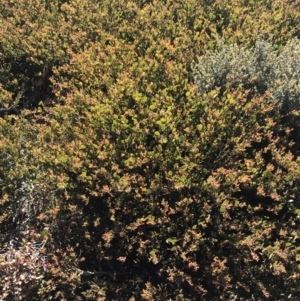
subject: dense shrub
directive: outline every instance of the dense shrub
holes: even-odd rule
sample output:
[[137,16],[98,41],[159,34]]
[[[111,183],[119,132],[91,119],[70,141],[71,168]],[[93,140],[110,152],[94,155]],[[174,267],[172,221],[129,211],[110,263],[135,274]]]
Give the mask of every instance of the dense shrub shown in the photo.
[[[199,93],[191,66],[199,55],[215,49],[220,34],[228,44],[236,42],[243,45],[235,48],[240,53],[246,53],[238,47],[252,47],[259,28],[263,38],[273,34],[273,42],[281,49],[298,31],[299,13],[286,1],[203,1],[201,6],[198,1],[108,1],[78,0],[64,1],[1,1],[0,48],[1,111],[0,126],[0,187],[1,269],[0,295],[3,300],[226,300],[298,299],[299,277],[299,205],[296,198],[299,185],[299,159],[290,152],[294,142],[288,127],[282,127],[280,111],[263,87],[258,96],[247,86],[229,85],[220,92],[212,87]],[[254,79],[243,73],[250,86]],[[12,285],[18,277],[19,283]]]
[[251,48],[238,46],[237,44],[227,45],[220,39],[218,47],[215,51],[208,51],[202,56],[198,57],[197,63],[193,64],[194,80],[200,94],[207,93],[213,89],[220,88],[221,94],[229,87],[235,88],[240,87],[250,91],[250,96],[267,94],[280,109],[282,118],[281,122],[287,126],[293,128],[292,139],[296,142],[291,151],[298,156],[300,150],[298,133],[300,128],[299,116],[300,102],[300,75],[299,70],[300,48],[298,39],[293,39],[287,42],[285,46],[279,51],[271,43],[258,38],[255,45]]

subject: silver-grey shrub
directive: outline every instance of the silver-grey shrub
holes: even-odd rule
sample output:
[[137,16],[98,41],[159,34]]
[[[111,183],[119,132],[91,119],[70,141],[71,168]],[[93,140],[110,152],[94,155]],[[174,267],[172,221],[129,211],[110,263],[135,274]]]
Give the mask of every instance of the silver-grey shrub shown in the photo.
[[198,62],[193,66],[194,80],[201,94],[208,92],[218,87],[224,90],[228,84],[233,88],[241,86],[257,94],[262,94],[268,90],[271,98],[275,100],[285,112],[296,109],[300,109],[300,45],[298,39],[294,39],[288,42],[282,51],[277,51],[273,45],[268,42],[258,38],[254,47],[249,49],[235,45],[225,45],[224,41],[219,41],[218,48],[214,51],[207,52],[204,56],[198,57]]

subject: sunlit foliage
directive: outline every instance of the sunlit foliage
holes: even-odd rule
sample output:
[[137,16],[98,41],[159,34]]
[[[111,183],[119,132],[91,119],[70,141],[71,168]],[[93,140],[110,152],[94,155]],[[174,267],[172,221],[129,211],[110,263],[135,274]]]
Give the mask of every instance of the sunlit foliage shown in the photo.
[[210,51],[216,51],[220,37],[229,45],[251,49],[259,36],[280,52],[298,34],[299,12],[291,1],[210,1],[182,0],[132,1],[56,0],[13,1],[3,0],[0,5],[0,135],[0,226],[1,232],[0,295],[3,300],[227,300],[276,300],[299,297],[299,160],[297,153],[299,146],[293,130],[284,121],[291,116],[298,117],[295,110],[284,116],[272,98],[268,89],[259,94],[226,80],[200,93],[195,77],[195,64]]

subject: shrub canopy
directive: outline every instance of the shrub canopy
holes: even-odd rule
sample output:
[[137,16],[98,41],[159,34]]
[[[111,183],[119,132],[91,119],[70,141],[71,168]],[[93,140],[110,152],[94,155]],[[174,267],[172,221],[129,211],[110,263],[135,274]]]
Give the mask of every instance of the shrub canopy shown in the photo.
[[[202,67],[213,78],[217,72],[210,59],[215,54],[221,36],[229,46],[225,49],[237,51],[236,62],[246,59],[259,34],[280,51],[276,59],[283,58],[287,49],[293,50],[292,38],[298,36],[299,13],[289,1],[170,1],[95,1],[91,0],[49,1],[40,0],[11,2],[3,0],[0,5],[0,117],[0,190],[0,219],[2,255],[0,265],[1,299],[8,300],[226,300],[235,297],[242,300],[275,298],[281,300],[299,297],[299,175],[298,140],[284,121],[298,112],[292,111],[285,117],[272,97],[268,80],[262,93],[255,93],[246,85],[253,74],[238,78],[235,85],[224,77],[203,91],[198,75]],[[267,55],[273,55],[273,50],[266,50]]]

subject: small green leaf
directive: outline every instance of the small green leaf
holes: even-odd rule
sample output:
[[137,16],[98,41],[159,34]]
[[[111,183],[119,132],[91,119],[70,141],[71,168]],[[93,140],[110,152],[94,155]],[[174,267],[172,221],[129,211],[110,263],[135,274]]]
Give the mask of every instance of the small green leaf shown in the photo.
[[202,131],[203,127],[202,124],[198,124],[200,125],[197,125],[197,129],[200,131]]
[[173,245],[177,242],[177,238],[175,237],[171,237],[173,238],[168,238],[166,241],[167,243],[171,243]]
[[160,251],[156,250],[158,249],[154,249],[150,251],[149,254],[153,256]]
[[220,207],[220,212],[223,213],[227,210],[226,209],[225,207]]
[[68,161],[68,157],[66,156],[62,156],[61,155],[60,160],[62,163],[66,163]]

